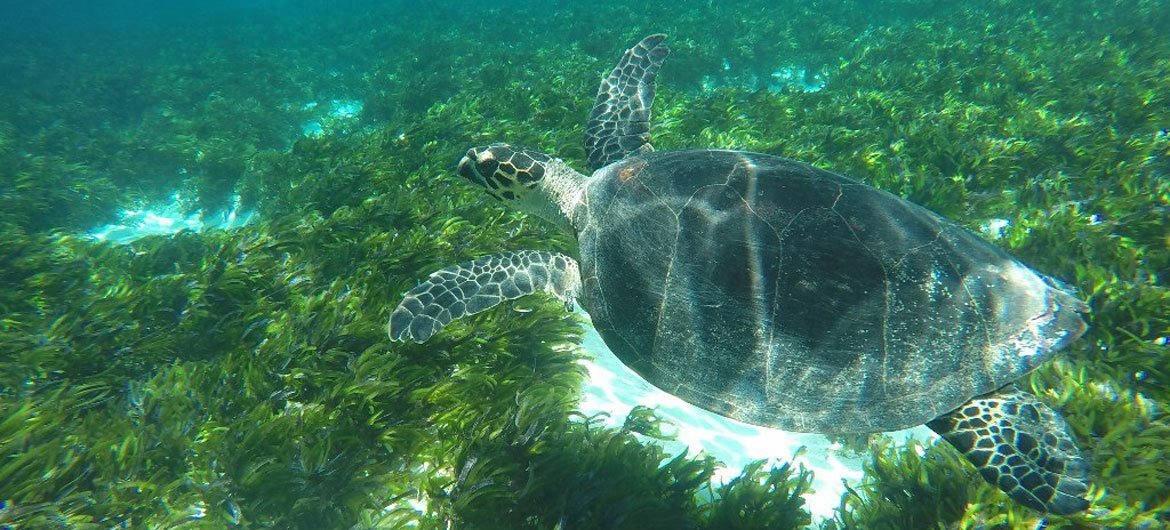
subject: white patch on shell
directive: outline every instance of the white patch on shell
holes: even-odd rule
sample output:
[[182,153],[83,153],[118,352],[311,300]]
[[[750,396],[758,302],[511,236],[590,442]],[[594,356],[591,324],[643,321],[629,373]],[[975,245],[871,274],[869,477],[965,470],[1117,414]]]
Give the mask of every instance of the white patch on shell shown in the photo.
[[1022,292],[1031,292],[1044,299],[1039,302],[1045,308],[1043,312],[1029,319],[1024,328],[1004,342],[1004,346],[1011,349],[1021,358],[1030,357],[1050,351],[1069,333],[1064,329],[1054,333],[1051,327],[1055,322],[1060,308],[1050,296],[1048,285],[1031,270],[1012,261],[1005,270],[999,272],[1009,284],[1023,287]]

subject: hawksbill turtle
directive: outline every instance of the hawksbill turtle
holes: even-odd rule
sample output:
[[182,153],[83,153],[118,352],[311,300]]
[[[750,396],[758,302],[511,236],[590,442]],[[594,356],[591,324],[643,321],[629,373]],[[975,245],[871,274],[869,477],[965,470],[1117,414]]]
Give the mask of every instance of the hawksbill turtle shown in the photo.
[[926,424],[967,457],[988,481],[1025,506],[1063,515],[1087,509],[1088,466],[1059,413],[1012,384],[1084,334],[1087,305],[1049,278],[1034,271],[967,230],[922,207],[848,177],[786,158],[742,151],[707,149],[655,152],[649,142],[649,123],[657,73],[669,52],[662,35],[650,35],[628,50],[602,82],[585,131],[590,177],[553,156],[503,143],[469,149],[456,170],[497,200],[546,219],[577,238],[580,257],[533,249],[504,252],[441,269],[407,293],[388,321],[390,339],[424,342],[453,320],[541,290],[584,307],[603,340],[624,363],[652,384],[697,406],[751,424],[801,432],[860,433],[896,430]]

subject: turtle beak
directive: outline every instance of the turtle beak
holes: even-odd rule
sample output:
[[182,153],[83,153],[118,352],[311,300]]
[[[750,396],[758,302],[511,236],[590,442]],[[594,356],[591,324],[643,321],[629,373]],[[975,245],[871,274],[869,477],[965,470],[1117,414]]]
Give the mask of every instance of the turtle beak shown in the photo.
[[457,174],[468,180],[481,186],[486,186],[485,182],[476,170],[474,165],[478,155],[475,148],[468,150],[464,157],[459,161],[457,169]]

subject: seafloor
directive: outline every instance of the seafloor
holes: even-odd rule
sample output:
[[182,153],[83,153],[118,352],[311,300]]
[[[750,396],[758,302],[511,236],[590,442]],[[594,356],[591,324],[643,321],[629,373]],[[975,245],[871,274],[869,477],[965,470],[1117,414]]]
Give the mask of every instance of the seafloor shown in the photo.
[[[542,248],[573,252],[572,241],[531,217],[503,210],[452,173],[466,147],[502,140],[551,152],[583,168],[582,133],[599,77],[626,47],[647,33],[668,32],[674,53],[660,75],[652,136],[656,148],[722,147],[778,154],[835,169],[915,201],[976,230],[1037,269],[1068,282],[1093,308],[1086,338],[1020,383],[1063,413],[1092,463],[1092,508],[1072,517],[1044,516],[1008,501],[947,446],[873,444],[865,479],[847,491],[826,527],[868,529],[989,528],[1166,528],[1170,513],[1170,7],[1165,0],[603,2],[272,2],[160,6],[156,1],[9,3],[0,8],[0,528],[558,528],[800,528],[811,521],[803,499],[811,481],[798,466],[749,465],[736,480],[711,482],[717,464],[704,456],[667,457],[650,439],[674,432],[645,409],[615,426],[574,413],[585,374],[579,320],[552,299],[527,299],[456,323],[424,345],[391,344],[383,328],[395,302],[430,270],[501,249]],[[864,438],[840,441],[864,449]]]

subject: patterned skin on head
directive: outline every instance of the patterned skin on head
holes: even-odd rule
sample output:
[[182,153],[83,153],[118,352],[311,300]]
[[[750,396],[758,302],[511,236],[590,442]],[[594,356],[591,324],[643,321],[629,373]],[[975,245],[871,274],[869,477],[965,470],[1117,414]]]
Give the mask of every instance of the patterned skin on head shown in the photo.
[[499,201],[522,201],[527,199],[544,176],[547,164],[553,158],[542,153],[501,143],[469,149],[458,165],[458,174],[463,177],[483,187],[488,194]]

